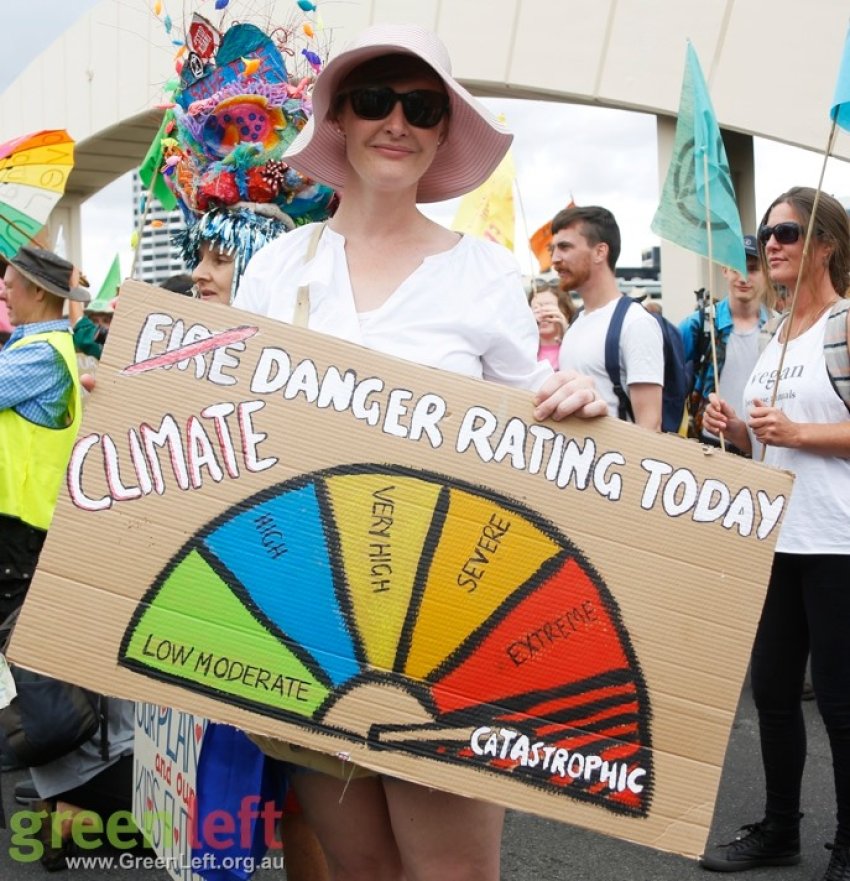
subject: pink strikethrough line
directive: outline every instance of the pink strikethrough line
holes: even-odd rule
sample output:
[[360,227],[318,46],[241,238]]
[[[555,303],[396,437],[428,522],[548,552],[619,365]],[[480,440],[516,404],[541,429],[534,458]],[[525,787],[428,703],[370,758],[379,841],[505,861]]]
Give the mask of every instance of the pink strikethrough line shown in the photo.
[[241,326],[229,330],[217,333],[208,338],[197,341],[130,365],[121,370],[121,375],[135,375],[162,367],[169,366],[176,363],[221,347],[228,346],[247,339],[255,335],[259,329],[251,326]]

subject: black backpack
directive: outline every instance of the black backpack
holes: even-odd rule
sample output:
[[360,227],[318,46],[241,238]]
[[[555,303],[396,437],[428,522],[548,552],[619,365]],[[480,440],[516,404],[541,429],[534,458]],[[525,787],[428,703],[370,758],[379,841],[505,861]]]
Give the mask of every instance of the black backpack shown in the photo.
[[[664,378],[662,394],[662,432],[678,433],[683,419],[688,388],[683,342],[678,328],[661,315],[653,312],[653,316],[658,322],[662,333],[664,360]],[[606,335],[605,346],[605,367],[618,400],[618,418],[634,422],[634,416],[629,397],[621,382],[619,352],[620,340],[625,314],[630,305],[641,305],[631,297],[624,294],[617,303]]]
[[726,339],[717,332],[716,318],[710,318],[710,312],[708,307],[709,295],[705,288],[695,291],[698,305],[698,327],[695,332],[693,360],[686,365],[688,369],[687,388],[688,426],[687,437],[699,439],[702,437],[702,417],[707,401],[705,393],[705,382],[708,370],[713,362],[711,347],[711,330],[707,322],[711,320],[715,320],[714,333],[718,375],[722,372],[725,363]]

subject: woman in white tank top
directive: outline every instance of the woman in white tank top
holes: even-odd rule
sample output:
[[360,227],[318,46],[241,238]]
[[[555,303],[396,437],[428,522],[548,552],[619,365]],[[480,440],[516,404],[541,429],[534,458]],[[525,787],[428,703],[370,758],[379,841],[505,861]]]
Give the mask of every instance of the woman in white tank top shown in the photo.
[[804,239],[812,220],[815,190],[795,187],[775,200],[763,218],[758,237],[762,261],[772,284],[797,291],[796,305],[761,355],[745,388],[746,413],[740,415],[725,401],[712,394],[704,425],[746,451],[763,443],[766,463],[796,473],[793,493],[782,524],[766,598],[752,653],[752,686],[759,719],[766,788],[765,819],[743,828],[735,841],[710,849],[700,861],[704,868],[725,872],[800,862],[800,791],[806,752],[806,736],[800,701],[807,658],[811,652],[813,685],[832,748],[837,806],[837,829],[823,881],[850,881],[850,637],[850,412],[832,385],[824,355],[824,333],[831,309],[844,295],[850,279],[850,227],[844,206],[828,195],[820,195],[808,253],[803,260]]

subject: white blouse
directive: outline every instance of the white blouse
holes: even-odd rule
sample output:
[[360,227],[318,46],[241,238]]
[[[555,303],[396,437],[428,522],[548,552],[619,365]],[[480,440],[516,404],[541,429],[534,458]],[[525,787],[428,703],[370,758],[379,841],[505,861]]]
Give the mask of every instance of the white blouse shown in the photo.
[[345,251],[345,238],[326,227],[312,261],[304,261],[315,226],[308,224],[271,242],[254,256],[244,273],[233,306],[291,324],[299,286],[309,284],[310,298],[309,328],[386,354],[460,374],[535,391],[552,372],[548,362],[537,362],[538,330],[523,291],[519,268],[510,252],[496,244],[465,236],[451,249],[425,258],[380,307],[366,313],[356,313]]

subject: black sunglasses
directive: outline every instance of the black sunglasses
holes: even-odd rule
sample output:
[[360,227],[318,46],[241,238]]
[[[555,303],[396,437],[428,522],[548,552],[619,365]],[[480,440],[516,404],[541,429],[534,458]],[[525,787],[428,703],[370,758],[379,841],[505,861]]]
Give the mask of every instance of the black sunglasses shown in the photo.
[[803,228],[799,223],[793,222],[782,222],[772,226],[763,225],[758,229],[758,238],[762,245],[766,245],[772,235],[780,245],[788,245],[796,243],[803,233]]
[[410,125],[420,128],[433,128],[447,115],[449,108],[448,96],[438,91],[417,89],[404,93],[399,93],[388,87],[372,87],[351,90],[348,94],[351,109],[359,118],[372,121],[385,119],[392,111],[396,103],[400,101],[406,120]]

